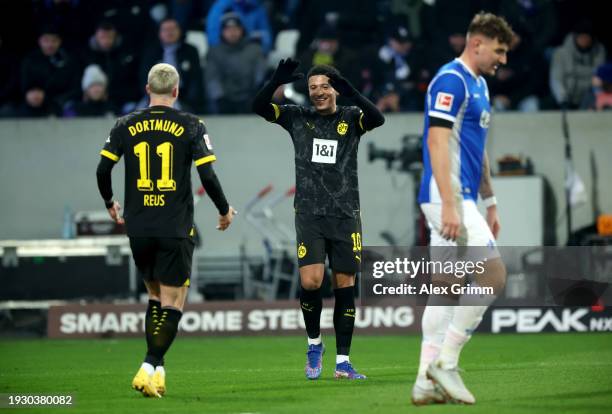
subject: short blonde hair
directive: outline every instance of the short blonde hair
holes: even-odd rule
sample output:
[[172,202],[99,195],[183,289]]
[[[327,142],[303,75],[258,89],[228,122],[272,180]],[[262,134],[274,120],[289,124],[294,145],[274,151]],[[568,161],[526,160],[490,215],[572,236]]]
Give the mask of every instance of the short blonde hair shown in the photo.
[[174,66],[164,63],[160,63],[153,66],[148,73],[148,84],[151,93],[161,95],[170,95],[174,87],[178,86],[179,80],[179,75]]

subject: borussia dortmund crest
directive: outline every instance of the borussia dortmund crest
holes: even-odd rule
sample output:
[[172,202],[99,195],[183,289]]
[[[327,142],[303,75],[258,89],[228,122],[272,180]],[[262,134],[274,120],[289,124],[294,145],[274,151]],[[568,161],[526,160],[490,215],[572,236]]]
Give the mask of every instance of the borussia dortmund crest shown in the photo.
[[305,257],[307,253],[307,250],[305,246],[301,243],[298,248],[298,258],[301,259]]
[[337,129],[337,133],[342,136],[343,136],[347,133],[348,129],[348,123],[344,122],[346,121],[342,121],[338,124]]

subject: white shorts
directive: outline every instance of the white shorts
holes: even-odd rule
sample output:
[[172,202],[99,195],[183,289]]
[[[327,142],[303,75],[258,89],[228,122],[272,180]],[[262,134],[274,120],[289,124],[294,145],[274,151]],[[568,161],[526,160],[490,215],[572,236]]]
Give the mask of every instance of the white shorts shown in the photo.
[[495,239],[486,221],[477,208],[476,203],[472,200],[463,200],[458,210],[461,220],[460,235],[457,240],[447,240],[442,237],[441,232],[442,223],[441,218],[442,205],[437,203],[424,203],[420,205],[421,209],[424,214],[431,232],[430,246],[450,247],[455,246],[486,246],[492,248],[496,247]]

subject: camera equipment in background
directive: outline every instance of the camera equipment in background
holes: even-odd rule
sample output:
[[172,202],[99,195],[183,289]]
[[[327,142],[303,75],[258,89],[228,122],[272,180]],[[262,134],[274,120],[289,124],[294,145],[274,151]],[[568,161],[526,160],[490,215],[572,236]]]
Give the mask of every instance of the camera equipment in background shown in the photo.
[[374,142],[370,142],[368,146],[368,161],[373,162],[379,159],[385,160],[388,171],[393,169],[415,175],[420,181],[420,175],[423,167],[422,162],[422,136],[419,134],[406,134],[401,139],[402,147],[398,150],[377,148]]
[[[387,170],[391,171],[393,170],[409,174],[413,179],[414,196],[413,200],[415,208],[416,217],[414,217],[415,229],[414,244],[418,246],[424,246],[428,244],[429,240],[429,232],[418,204],[418,194],[423,166],[423,140],[421,134],[406,134],[401,139],[401,147],[398,149],[389,149],[377,148],[374,142],[370,142],[368,146],[368,161],[371,162],[381,159],[385,161]],[[391,245],[398,245],[396,238],[388,231],[384,231],[379,235]]]

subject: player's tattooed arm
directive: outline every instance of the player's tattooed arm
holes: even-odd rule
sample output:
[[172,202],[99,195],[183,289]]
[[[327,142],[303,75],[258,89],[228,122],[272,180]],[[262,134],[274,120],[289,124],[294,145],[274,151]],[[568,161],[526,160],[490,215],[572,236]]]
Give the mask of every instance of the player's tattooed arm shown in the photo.
[[497,202],[493,192],[489,161],[486,151],[485,150],[483,158],[483,168],[479,190],[480,195],[487,209],[486,218],[487,223],[495,239],[497,239],[501,228],[500,222],[496,206]]
[[303,78],[304,74],[295,71],[299,65],[299,62],[290,58],[285,60],[281,60],[271,78],[256,95],[253,101],[252,107],[252,111],[269,121],[274,121],[276,117],[274,108],[271,104],[272,98],[274,93],[279,86],[283,84],[290,83]]
[[482,199],[485,200],[490,198],[494,196],[491,179],[489,160],[486,151],[485,151],[483,156],[482,169],[481,179],[479,189],[479,193]]

